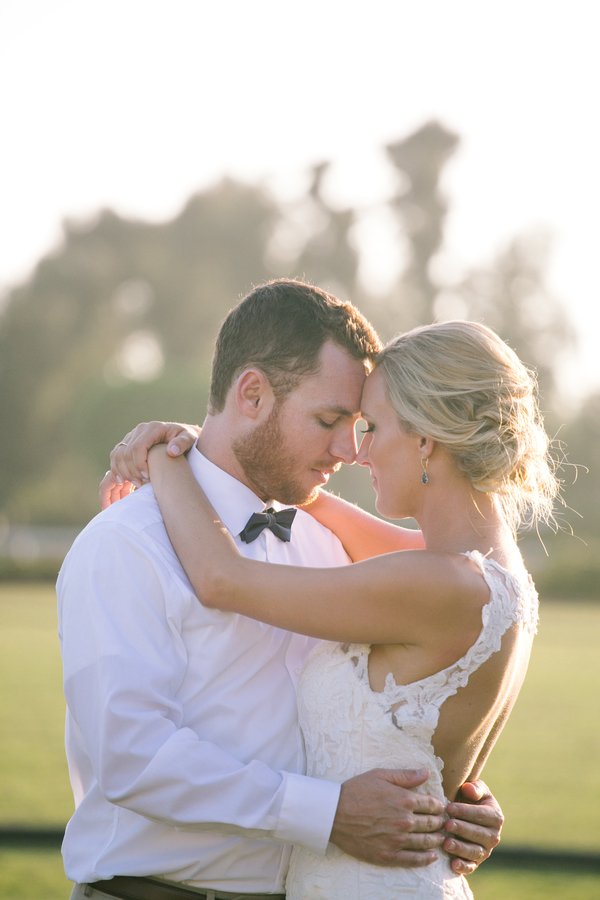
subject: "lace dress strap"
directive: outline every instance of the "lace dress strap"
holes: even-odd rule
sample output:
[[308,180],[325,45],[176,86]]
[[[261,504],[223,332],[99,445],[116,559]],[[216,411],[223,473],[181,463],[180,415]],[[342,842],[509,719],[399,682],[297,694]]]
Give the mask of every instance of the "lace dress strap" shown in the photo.
[[[444,701],[466,685],[470,676],[500,648],[503,635],[515,623],[520,622],[528,633],[535,634],[538,620],[538,598],[531,578],[525,574],[520,578],[512,574],[494,560],[483,556],[478,550],[463,554],[477,563],[490,590],[490,599],[482,609],[482,629],[476,641],[461,658],[446,668],[426,678],[408,685],[397,685],[392,675],[388,674],[383,692],[387,704],[391,707],[396,704],[405,704],[409,698],[422,709],[426,708],[439,710]],[[367,652],[357,665],[367,665],[368,647]]]

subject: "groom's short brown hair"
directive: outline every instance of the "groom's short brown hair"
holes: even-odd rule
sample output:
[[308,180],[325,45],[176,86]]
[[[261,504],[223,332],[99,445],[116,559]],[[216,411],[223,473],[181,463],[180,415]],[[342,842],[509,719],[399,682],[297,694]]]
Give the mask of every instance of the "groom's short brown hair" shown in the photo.
[[297,386],[303,377],[317,371],[319,354],[322,346],[329,338],[348,351],[354,358],[372,360],[381,349],[381,342],[373,327],[351,303],[342,301],[318,287],[293,279],[278,279],[256,287],[227,315],[218,334],[213,362],[208,410],[213,414],[222,411],[228,391],[237,375],[247,368],[255,366],[265,373],[278,399],[283,397]]

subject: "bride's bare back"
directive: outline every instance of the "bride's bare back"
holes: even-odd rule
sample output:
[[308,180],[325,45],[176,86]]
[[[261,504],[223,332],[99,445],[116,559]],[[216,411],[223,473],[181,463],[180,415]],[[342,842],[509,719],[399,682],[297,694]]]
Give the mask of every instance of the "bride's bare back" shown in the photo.
[[[468,774],[481,766],[515,700],[526,669],[537,620],[537,594],[526,575],[516,578],[493,561],[476,552],[469,555],[484,577],[490,600],[482,609],[482,628],[466,652],[443,668],[408,683],[398,683],[389,670],[395,650],[384,645],[322,643],[312,652],[301,675],[298,692],[299,716],[306,745],[309,775],[343,781],[371,767],[427,767],[431,776],[422,789],[436,796],[452,798]],[[433,865],[411,871],[391,870],[384,874],[380,868],[361,864],[331,847],[324,859],[298,847],[294,851],[287,884],[287,895],[293,900],[323,896],[334,899],[356,896],[384,899],[409,886],[418,897],[470,897],[468,886],[451,872],[448,860],[442,856]]]

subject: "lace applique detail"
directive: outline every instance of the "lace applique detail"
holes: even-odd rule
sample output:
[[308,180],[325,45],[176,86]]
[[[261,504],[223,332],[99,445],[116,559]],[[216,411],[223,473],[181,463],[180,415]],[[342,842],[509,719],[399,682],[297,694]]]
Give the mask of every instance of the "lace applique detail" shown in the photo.
[[[391,674],[387,676],[382,693],[371,691],[368,675],[369,645],[321,642],[307,659],[299,684],[298,701],[299,717],[306,746],[308,775],[341,782],[373,767],[396,768],[428,767],[432,775],[420,789],[444,800],[441,772],[444,764],[435,756],[432,741],[442,704],[467,683],[469,678],[501,645],[502,637],[513,624],[520,622],[525,631],[533,635],[537,625],[537,596],[531,580],[517,578],[495,562],[474,551],[467,554],[479,566],[490,591],[490,600],[482,609],[482,629],[477,639],[461,659],[436,674],[407,685],[398,685]],[[363,900],[388,900],[392,896],[410,895],[431,898],[468,898],[472,896],[465,880],[452,872],[447,858],[443,857],[430,866],[413,870],[373,867],[348,857],[332,845],[324,858],[298,847],[293,852],[287,886],[288,900],[346,900],[350,897]]]
[[[490,600],[482,609],[482,629],[476,641],[460,659],[434,675],[407,685],[398,685],[391,673],[387,675],[384,688],[380,695],[398,727],[410,726],[417,720],[427,727],[436,728],[442,704],[468,682],[470,675],[488,660],[501,646],[502,637],[515,623],[520,622],[527,633],[533,635],[537,632],[538,616],[538,597],[530,577],[518,579],[495,561],[475,551],[464,554],[477,563],[490,590]],[[369,645],[353,645],[364,661],[356,667],[357,675],[368,685],[368,663]]]

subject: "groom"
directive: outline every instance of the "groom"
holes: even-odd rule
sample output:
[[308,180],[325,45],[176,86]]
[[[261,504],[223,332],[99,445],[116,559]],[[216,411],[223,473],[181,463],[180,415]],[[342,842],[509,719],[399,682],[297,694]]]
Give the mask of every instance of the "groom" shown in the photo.
[[[295,680],[312,641],[239,616],[205,608],[199,604],[169,542],[150,485],[95,518],[76,540],[59,574],[59,619],[67,703],[67,756],[77,808],[66,830],[63,852],[68,877],[77,882],[72,897],[118,897],[133,900],[282,896],[291,843],[299,843],[323,854],[329,841],[352,855],[383,865],[426,865],[442,842],[443,810],[436,799],[412,790],[425,780],[426,773],[375,770],[339,785],[304,776],[302,747],[296,717]],[[326,567],[348,562],[338,539],[300,509],[296,514],[289,543],[266,528],[251,540],[241,538],[248,520],[273,497],[287,505],[304,502],[343,462],[352,463],[356,452],[354,431],[365,373],[380,345],[376,333],[356,309],[304,283],[282,280],[257,288],[229,313],[219,333],[213,366],[209,411],[200,438],[188,457],[196,477],[243,552],[256,560]],[[452,805],[446,829],[454,832],[455,850],[466,860],[483,860],[497,843],[502,818],[494,799],[486,795],[478,805]],[[122,449],[134,462],[140,440]]]

